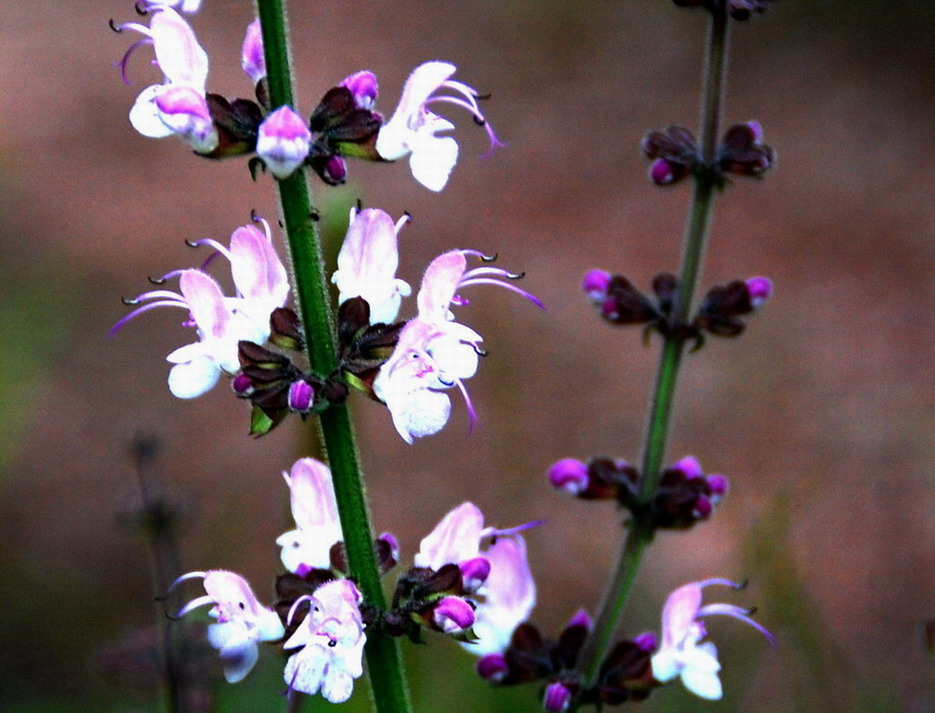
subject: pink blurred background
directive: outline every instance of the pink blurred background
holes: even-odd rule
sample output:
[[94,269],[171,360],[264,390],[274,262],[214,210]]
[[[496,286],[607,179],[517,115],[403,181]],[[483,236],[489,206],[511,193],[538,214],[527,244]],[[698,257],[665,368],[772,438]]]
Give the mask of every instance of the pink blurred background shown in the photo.
[[[685,360],[669,459],[693,452],[707,469],[729,475],[733,492],[712,521],[686,534],[662,534],[649,553],[621,635],[655,629],[665,594],[684,582],[716,575],[751,581],[732,601],[759,606],[759,617],[783,642],[775,651],[731,622],[711,624],[724,664],[725,701],[709,707],[667,688],[644,705],[647,710],[928,711],[935,709],[935,681],[923,629],[935,616],[931,286],[933,218],[933,3],[780,2],[766,15],[735,28],[725,121],[761,120],[780,167],[763,182],[738,180],[718,203],[703,285],[765,273],[776,282],[775,296],[740,340],[716,340]],[[117,523],[137,492],[127,446],[137,433],[154,434],[162,444],[158,478],[189,509],[181,543],[183,569],[228,568],[243,572],[262,592],[279,567],[273,539],[289,525],[286,488],[278,474],[305,452],[297,420],[258,441],[248,438],[247,410],[222,388],[191,402],[176,401],[165,388],[165,355],[190,337],[173,312],[148,314],[111,339],[105,332],[126,310],[119,299],[146,289],[146,277],[201,261],[183,239],[226,238],[253,210],[277,217],[270,179],[251,182],[243,162],[199,161],[179,140],[146,140],[125,119],[137,92],[158,77],[145,50],[130,61],[131,88],[113,66],[134,38],[110,32],[106,22],[137,19],[129,1],[68,4],[48,0],[4,4],[0,26],[0,189],[4,216],[0,281],[0,427],[0,705],[7,710],[154,710],[146,677],[101,668],[101,648],[154,621],[147,542]],[[398,438],[384,409],[361,398],[353,401],[377,528],[394,530],[407,557],[446,510],[470,498],[499,526],[546,518],[527,538],[541,595],[533,619],[553,631],[581,605],[593,610],[620,540],[619,515],[610,505],[568,500],[545,485],[544,470],[559,457],[614,456],[637,460],[658,345],[644,349],[637,331],[612,329],[598,320],[577,288],[582,273],[595,266],[626,274],[644,288],[658,271],[676,269],[689,188],[651,187],[638,143],[646,129],[695,123],[705,18],[661,0],[611,3],[413,0],[405,3],[290,2],[300,109],[307,114],[325,89],[361,67],[376,71],[382,84],[378,108],[390,113],[410,68],[430,58],[454,61],[461,80],[493,94],[485,109],[507,148],[482,161],[484,134],[452,110],[463,155],[445,192],[435,195],[413,182],[406,166],[351,165],[351,182],[341,189],[315,188],[331,251],[352,201],[415,217],[401,237],[401,276],[416,284],[428,259],[455,246],[500,253],[500,265],[528,273],[523,285],[549,305],[546,314],[503,292],[477,290],[462,319],[484,335],[490,354],[469,386],[482,420],[469,438],[463,407],[442,434],[408,446]],[[494,692],[471,674],[472,660],[449,642],[437,640],[409,653],[418,710],[537,710],[536,691]],[[230,96],[250,96],[238,49],[253,8],[245,1],[207,0],[192,24],[212,60],[209,89]],[[279,708],[274,656],[265,700]]]

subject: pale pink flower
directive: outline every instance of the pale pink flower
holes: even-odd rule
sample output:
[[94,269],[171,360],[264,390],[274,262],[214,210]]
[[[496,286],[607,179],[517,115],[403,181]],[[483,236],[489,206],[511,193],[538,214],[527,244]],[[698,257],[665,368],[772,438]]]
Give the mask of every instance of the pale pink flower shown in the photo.
[[290,656],[285,667],[284,678],[290,688],[311,695],[320,691],[324,698],[332,703],[347,701],[353,690],[353,679],[362,675],[362,656],[366,638],[359,608],[362,596],[353,583],[345,579],[331,580],[318,587],[313,594],[303,596],[296,600],[289,615],[290,621],[300,603],[307,602],[311,605],[308,614],[295,632],[283,645],[286,650],[303,647]]
[[408,283],[395,277],[399,261],[397,240],[400,229],[410,220],[407,214],[394,223],[387,213],[378,209],[359,210],[352,206],[347,233],[337,259],[337,269],[332,276],[332,281],[339,289],[339,304],[355,297],[361,297],[369,303],[371,323],[391,323],[397,318],[402,298],[412,292]]
[[[411,154],[410,165],[414,178],[430,190],[439,191],[443,189],[458,158],[458,144],[452,136],[437,136],[439,132],[454,130],[454,124],[429,109],[430,104],[452,103],[470,112],[476,122],[484,126],[490,139],[491,149],[500,144],[479,108],[477,91],[468,85],[450,79],[456,70],[455,65],[440,61],[431,61],[418,66],[407,79],[397,108],[390,120],[380,129],[376,143],[376,150],[385,160],[395,160]],[[447,89],[451,94],[439,93]]]
[[189,579],[202,578],[206,594],[189,601],[178,613],[180,617],[201,606],[212,605],[209,615],[218,621],[208,627],[207,637],[210,644],[219,651],[226,680],[233,683],[243,679],[255,665],[258,657],[257,641],[273,641],[284,636],[284,628],[278,615],[271,609],[260,604],[246,580],[236,573],[222,570],[210,570],[202,572],[193,572],[180,576],[172,586]]
[[275,542],[281,547],[281,558],[284,566],[291,572],[303,577],[311,568],[330,568],[330,548],[343,539],[330,469],[323,463],[313,458],[302,458],[295,462],[289,474],[283,472],[283,476],[290,489],[290,506],[297,528],[281,535]]
[[262,79],[266,77],[265,55],[262,39],[262,30],[259,19],[255,19],[247,28],[242,46],[241,57],[242,68],[255,85]]
[[713,585],[724,585],[737,589],[743,586],[726,579],[714,578],[685,585],[673,591],[667,599],[662,612],[662,635],[660,648],[652,657],[652,674],[657,681],[665,683],[678,676],[689,690],[700,697],[713,700],[722,698],[722,688],[718,673],[721,667],[717,658],[717,649],[711,641],[703,641],[706,631],[700,617],[717,614],[730,616],[748,624],[764,635],[771,644],[775,645],[775,639],[763,626],[749,617],[751,611],[734,605],[719,603],[702,606],[702,588]]
[[233,374],[239,369],[238,341],[246,340],[261,344],[270,336],[270,313],[287,302],[289,290],[287,274],[272,245],[268,227],[265,235],[252,225],[244,225],[233,232],[229,249],[211,239],[196,241],[195,245],[210,245],[230,261],[231,273],[237,291],[234,297],[225,296],[217,282],[201,269],[175,270],[164,275],[157,283],[177,277],[179,281],[179,293],[164,289],[153,290],[141,294],[126,303],[140,306],[115,324],[111,331],[111,335],[133,318],[156,307],[170,306],[186,309],[190,317],[182,324],[197,328],[198,341],[175,350],[165,358],[174,365],[169,376],[170,391],[179,398],[192,398],[202,395],[214,386],[222,373]]
[[280,179],[285,179],[304,163],[311,147],[311,133],[303,119],[294,110],[287,106],[283,106],[268,115],[258,129],[256,152],[273,175]]

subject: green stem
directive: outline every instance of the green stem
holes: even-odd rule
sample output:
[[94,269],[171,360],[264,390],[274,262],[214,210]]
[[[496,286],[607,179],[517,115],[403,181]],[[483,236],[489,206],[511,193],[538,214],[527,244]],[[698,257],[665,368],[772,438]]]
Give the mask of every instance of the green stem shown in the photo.
[[[635,520],[631,525],[594,621],[593,632],[582,650],[580,665],[589,686],[596,683],[602,661],[607,655],[633,586],[644,553],[653,536],[652,528]],[[673,334],[665,338],[654,385],[642,459],[640,499],[646,504],[654,497],[660,479],[670,429],[677,379],[685,344],[684,336]],[[716,183],[711,171],[703,169],[696,174],[692,202],[684,236],[679,282],[673,313],[674,323],[687,322],[700,275],[710,227]],[[715,159],[724,89],[728,40],[728,17],[724,11],[712,12],[705,69],[701,124],[701,146],[705,164],[710,166]]]
[[[280,207],[286,233],[297,306],[306,333],[307,355],[311,369],[319,373],[331,374],[337,366],[337,348],[334,321],[320,245],[315,225],[306,171],[299,171],[278,183]],[[344,404],[329,407],[319,419],[323,443],[332,473],[349,568],[367,603],[382,610],[386,604],[375,554],[374,541],[358,451],[348,409]],[[398,642],[378,631],[368,632],[366,654],[375,708],[380,713],[406,713],[411,710]],[[256,0],[262,29],[271,107],[295,106],[285,12],[283,0]]]

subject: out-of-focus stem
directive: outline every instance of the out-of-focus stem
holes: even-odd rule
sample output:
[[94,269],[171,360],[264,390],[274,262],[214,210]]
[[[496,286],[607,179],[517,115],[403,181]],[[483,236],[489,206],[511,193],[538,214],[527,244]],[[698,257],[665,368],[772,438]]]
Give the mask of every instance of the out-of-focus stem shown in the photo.
[[[635,520],[629,529],[603,599],[594,620],[593,633],[583,648],[580,666],[590,686],[595,683],[603,660],[608,652],[634,583],[643,554],[653,535],[651,528]],[[678,374],[684,347],[684,338],[676,332],[665,338],[653,389],[642,459],[640,499],[646,504],[655,496],[665,457]],[[686,323],[699,279],[707,242],[716,187],[715,178],[710,170],[701,170],[695,176],[694,191],[684,237],[678,288],[673,311],[674,324]],[[711,166],[715,159],[725,81],[729,22],[726,11],[713,11],[708,36],[701,119],[701,144],[705,166]]]
[[[318,373],[330,374],[337,365],[337,348],[333,316],[319,241],[314,221],[306,171],[296,171],[292,176],[278,182],[280,204],[287,240],[298,311],[305,329],[307,355],[311,368]],[[319,419],[322,439],[332,473],[350,572],[368,604],[384,610],[386,604],[378,569],[359,456],[349,412],[345,405],[335,405],[326,410]],[[256,0],[262,29],[270,102],[273,109],[285,105],[295,107],[285,11],[283,0]],[[377,631],[368,632],[366,655],[375,708],[380,713],[406,713],[411,709],[402,668],[402,660],[397,641]]]

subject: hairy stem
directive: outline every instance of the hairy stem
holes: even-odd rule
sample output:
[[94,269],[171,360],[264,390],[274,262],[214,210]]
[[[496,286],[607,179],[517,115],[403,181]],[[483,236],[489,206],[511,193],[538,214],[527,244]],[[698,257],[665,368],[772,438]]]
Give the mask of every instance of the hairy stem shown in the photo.
[[[321,249],[313,216],[310,192],[306,171],[297,171],[287,179],[278,181],[279,199],[287,240],[298,311],[305,329],[307,355],[311,368],[318,373],[331,374],[337,365],[337,348],[333,313],[328,292]],[[368,604],[384,610],[386,604],[377,564],[361,466],[350,416],[346,405],[335,405],[324,411],[319,420],[322,439],[331,469],[350,572]],[[285,11],[283,0],[256,0],[263,36],[271,107],[295,106]],[[409,696],[403,672],[401,655],[397,641],[377,631],[368,633],[366,653],[375,709],[380,713],[404,713],[410,710]]]
[[[590,686],[596,682],[602,662],[609,650],[633,586],[642,557],[653,535],[652,528],[636,521],[631,524],[594,621],[593,632],[582,650],[580,666]],[[684,349],[684,338],[675,334],[665,337],[653,389],[642,458],[641,500],[646,503],[654,497],[662,470],[670,428],[677,378]],[[716,183],[711,171],[703,170],[696,174],[693,197],[684,236],[679,282],[673,314],[675,324],[687,322],[701,271],[711,220]],[[701,119],[701,141],[705,165],[711,165],[715,158],[724,90],[729,26],[726,11],[713,11],[708,37]]]

